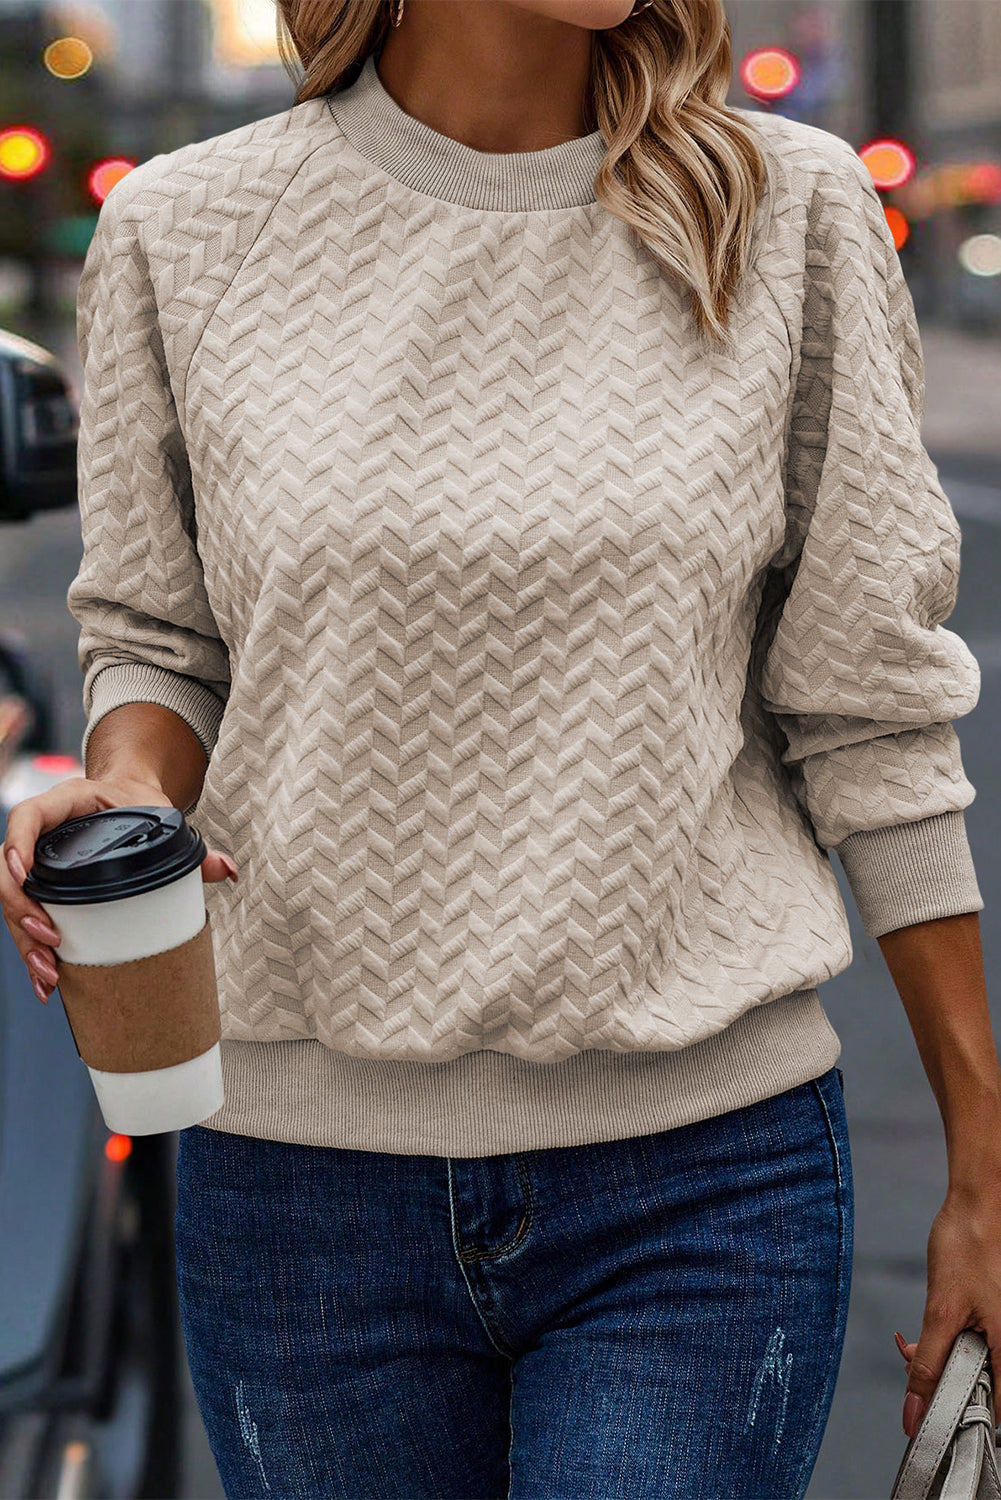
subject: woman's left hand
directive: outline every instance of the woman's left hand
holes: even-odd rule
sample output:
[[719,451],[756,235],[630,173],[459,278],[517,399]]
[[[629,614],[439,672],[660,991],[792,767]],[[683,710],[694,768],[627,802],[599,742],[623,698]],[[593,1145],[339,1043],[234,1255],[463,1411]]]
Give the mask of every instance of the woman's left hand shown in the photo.
[[958,1334],[967,1327],[985,1334],[990,1350],[995,1424],[1001,1423],[1001,1161],[996,1173],[979,1173],[976,1187],[951,1187],[932,1224],[927,1247],[927,1296],[920,1337],[916,1343],[905,1343],[899,1334],[894,1336],[906,1364],[908,1378],[903,1413],[904,1432],[909,1439],[917,1431]]

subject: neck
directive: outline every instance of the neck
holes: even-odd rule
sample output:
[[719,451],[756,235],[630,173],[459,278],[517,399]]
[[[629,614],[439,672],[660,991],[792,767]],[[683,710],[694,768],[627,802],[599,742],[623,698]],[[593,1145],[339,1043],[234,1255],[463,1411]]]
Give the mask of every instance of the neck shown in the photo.
[[351,85],[327,96],[328,108],[341,132],[358,153],[402,184],[424,195],[457,205],[485,211],[528,212],[570,208],[595,204],[594,182],[608,150],[601,129],[529,151],[483,152],[457,140],[405,111],[383,85],[372,53]]
[[594,128],[585,121],[585,101],[593,42],[593,31],[499,0],[453,0],[437,4],[408,0],[400,28],[390,27],[376,66],[382,85],[404,111],[446,136],[482,152],[523,152],[544,149],[581,136]]

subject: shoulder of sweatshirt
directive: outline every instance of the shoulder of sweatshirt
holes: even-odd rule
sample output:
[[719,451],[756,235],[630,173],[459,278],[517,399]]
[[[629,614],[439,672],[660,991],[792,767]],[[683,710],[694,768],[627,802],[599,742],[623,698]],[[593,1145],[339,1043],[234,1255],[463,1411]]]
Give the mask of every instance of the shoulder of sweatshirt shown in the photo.
[[107,195],[98,224],[123,252],[140,261],[155,298],[156,315],[175,392],[182,398],[188,366],[204,329],[298,173],[317,150],[336,148],[341,138],[333,126],[324,95],[260,119],[146,159],[121,178]]
[[797,203],[807,210],[814,195],[827,189],[852,186],[872,179],[867,167],[850,142],[830,130],[775,113],[730,106],[727,112],[737,115],[754,130],[768,162],[777,201],[787,208]]
[[844,138],[824,128],[777,114],[740,107],[730,107],[755,133],[766,160],[768,182],[758,213],[764,224],[755,234],[751,259],[759,275],[767,283],[786,320],[793,349],[792,374],[798,369],[802,343],[807,280],[815,264],[852,264],[877,296],[883,296],[881,284],[890,270],[884,249],[887,230],[884,210],[869,170],[855,148]]
[[331,118],[323,95],[215,135],[191,142],[146,159],[118,181],[107,197],[115,199],[119,214],[146,219],[155,214],[167,214],[169,228],[194,216],[203,221],[217,211],[229,218],[242,210],[252,212],[256,201],[275,200],[311,152],[338,139],[335,130],[319,131],[318,126]]
[[[344,172],[357,171],[358,156],[332,122],[324,95],[235,128],[148,158],[119,180],[107,197],[108,216],[130,239],[134,235],[155,291],[158,321],[176,388],[182,396],[187,370],[204,328],[299,171],[316,151],[344,146],[349,160]],[[731,105],[727,108],[756,133],[768,166],[768,182],[755,226],[753,260],[760,273],[769,281],[792,329],[801,308],[804,244],[818,198],[848,205],[857,201],[857,183],[872,178],[851,144],[831,131],[770,112]]]
[[[146,252],[163,256],[179,250],[186,226],[197,224],[197,238],[205,242],[216,222],[254,221],[267,214],[313,151],[347,144],[330,119],[325,95],[207,138],[192,142],[143,161],[117,183],[112,192],[118,215],[143,219]],[[806,208],[812,195],[826,183],[845,182],[846,174],[870,176],[853,146],[831,131],[774,113],[728,105],[728,112],[737,116],[754,131],[767,159],[775,209],[786,210],[798,204]],[[348,148],[354,166],[358,155]]]
[[857,153],[848,141],[830,130],[775,112],[728,105],[727,112],[736,114],[755,128],[789,162],[806,172],[818,172],[848,155],[858,158]]

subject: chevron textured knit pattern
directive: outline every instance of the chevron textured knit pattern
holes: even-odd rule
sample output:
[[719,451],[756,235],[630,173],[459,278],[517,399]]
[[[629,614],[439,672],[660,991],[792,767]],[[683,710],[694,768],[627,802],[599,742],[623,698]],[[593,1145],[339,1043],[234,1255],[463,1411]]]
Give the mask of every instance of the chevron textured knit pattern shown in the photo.
[[[839,853],[868,934],[981,906],[962,816],[973,797],[953,722],[978,702],[978,663],[945,622],[957,597],[961,532],[920,436],[924,373],[914,310],[878,196],[859,156],[838,136],[775,116],[736,111],[760,136],[770,173],[727,351],[694,336],[687,297],[591,189],[605,147],[600,134],[513,156],[478,153],[435,132],[397,107],[369,61],[351,88],[142,163],[105,200],[80,281],[77,328],[84,375],[78,464],[85,553],[67,600],[79,624],[87,734],[117,705],[144,700],[173,708],[201,739],[209,764],[192,820],[209,845],[232,853],[241,879],[209,886],[228,1077],[221,1128],[374,1149],[479,1153],[650,1129],[749,1102],[830,1068],[839,1048],[814,989],[851,963],[849,924],[828,850]],[[659,1106],[600,1110],[616,1068],[640,1053],[663,1064]],[[593,1063],[593,1115],[567,1116],[570,1082]],[[399,1094],[368,1103],[361,1080],[394,1063]],[[438,1093],[458,1061],[471,1068],[465,1102]],[[520,1105],[505,1117],[506,1079],[518,1079]]]

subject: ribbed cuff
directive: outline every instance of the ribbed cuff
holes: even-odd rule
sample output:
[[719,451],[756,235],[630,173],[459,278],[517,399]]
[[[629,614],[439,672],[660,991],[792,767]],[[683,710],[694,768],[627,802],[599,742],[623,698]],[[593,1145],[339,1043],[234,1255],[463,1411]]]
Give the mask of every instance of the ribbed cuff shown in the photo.
[[153,664],[137,661],[110,664],[95,675],[92,686],[90,713],[81,744],[81,759],[85,766],[88,741],[95,727],[112,710],[127,703],[143,702],[156,704],[172,710],[185,720],[198,738],[208,759],[215,745],[226,702],[198,680]]
[[982,910],[985,903],[979,888],[967,834],[964,808],[938,814],[913,822],[853,833],[834,848],[844,868],[865,932],[874,938],[896,929],[941,917]]

